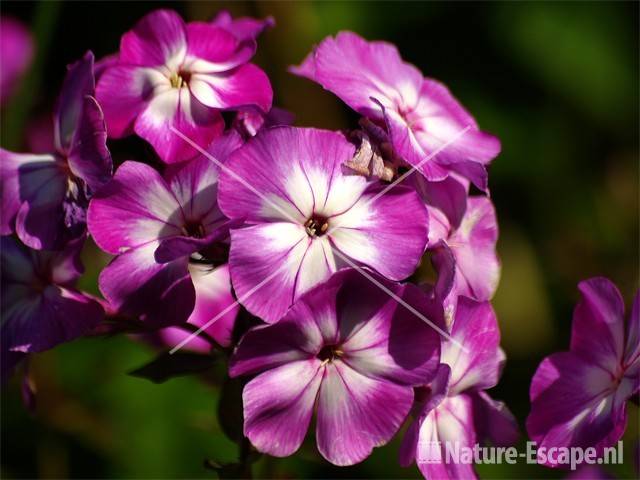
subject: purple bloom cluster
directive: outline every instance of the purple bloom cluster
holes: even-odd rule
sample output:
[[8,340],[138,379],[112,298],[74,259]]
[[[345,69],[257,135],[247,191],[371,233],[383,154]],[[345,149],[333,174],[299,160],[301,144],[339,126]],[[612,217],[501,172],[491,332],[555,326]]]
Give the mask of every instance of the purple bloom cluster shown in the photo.
[[[267,74],[251,62],[259,35],[274,25],[273,19],[233,18],[224,11],[209,22],[185,22],[175,11],[159,10],[148,14],[121,38],[119,51],[95,63],[91,51],[70,67],[54,113],[54,143],[49,154],[21,154],[0,150],[2,193],[2,350],[4,370],[26,355],[87,334],[122,331],[162,347],[183,347],[206,355],[214,348],[229,354],[229,377],[243,377],[244,434],[257,451],[276,456],[292,455],[301,446],[315,413],[316,444],[321,455],[335,465],[352,465],[365,459],[375,447],[386,444],[408,422],[400,453],[401,465],[416,463],[426,478],[474,478],[473,466],[426,461],[425,446],[438,442],[513,444],[519,436],[517,423],[505,405],[485,392],[498,383],[506,357],[500,346],[499,324],[490,303],[499,281],[496,213],[488,194],[488,165],[500,152],[500,140],[484,131],[445,86],[403,61],[394,45],[343,32],[321,42],[293,73],[310,79],[336,95],[363,118],[350,133],[294,127],[291,113],[272,107],[273,93]],[[638,298],[625,331],[622,299],[610,281],[596,279],[580,284],[585,299],[577,309],[570,352],[548,356],[535,375],[531,389],[533,410],[526,425],[532,438],[545,445],[608,445],[619,438],[626,424],[624,401],[638,390]],[[99,275],[102,300],[74,289],[80,271],[79,252],[88,236],[113,259]],[[135,135],[152,145],[157,158],[128,160],[113,169],[106,139]],[[415,285],[413,274],[427,260],[437,272],[433,284]]]

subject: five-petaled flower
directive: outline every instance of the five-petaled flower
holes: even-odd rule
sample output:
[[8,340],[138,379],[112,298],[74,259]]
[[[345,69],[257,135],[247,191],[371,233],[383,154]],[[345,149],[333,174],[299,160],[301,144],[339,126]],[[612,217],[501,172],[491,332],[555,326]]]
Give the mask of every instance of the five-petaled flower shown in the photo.
[[225,124],[220,110],[251,108],[267,112],[271,107],[273,93],[267,76],[260,68],[248,62],[256,51],[255,32],[238,36],[230,31],[231,26],[221,20],[217,23],[191,22],[186,24],[176,12],[168,10],[156,10],[139,21],[134,28],[122,36],[118,60],[107,66],[98,83],[97,96],[104,110],[110,137],[118,138],[134,132],[152,144],[160,158],[167,163],[183,161],[197,155],[197,151],[171,131],[172,126],[204,148],[223,133]]
[[314,129],[277,127],[262,131],[229,157],[221,174],[219,190],[219,207],[229,218],[244,222],[244,226],[231,231],[230,269],[233,286],[240,300],[249,311],[269,322],[276,322],[300,295],[328,278],[345,264],[344,257],[366,266],[392,280],[402,280],[413,273],[424,251],[427,240],[427,211],[417,194],[407,187],[397,186],[377,198],[384,185],[344,171],[342,164],[354,155],[354,146],[339,133]]
[[[340,32],[335,38],[329,37],[321,42],[299,67],[290,68],[292,72],[316,82],[336,95],[358,113],[381,125],[386,125],[389,137],[396,154],[411,165],[415,166],[430,181],[444,180],[452,171],[468,178],[480,189],[488,190],[486,166],[500,151],[500,141],[495,137],[479,130],[475,120],[458,102],[444,85],[430,78],[425,78],[417,68],[403,61],[394,45],[380,41],[368,42],[352,32]],[[434,153],[454,139],[453,143],[431,158]]]
[[[554,353],[543,360],[533,377],[530,389],[532,408],[527,421],[527,430],[531,438],[541,447],[595,447],[597,455],[602,455],[603,448],[614,445],[621,437],[627,425],[626,401],[640,390],[640,294],[636,294],[628,322],[624,318],[624,303],[618,288],[606,278],[598,277],[583,281],[578,285],[583,298],[574,311],[570,348],[568,352]],[[557,466],[549,456],[549,466]]]
[[[96,242],[104,251],[118,256],[101,273],[99,283],[101,291],[114,307],[128,314],[139,315],[151,325],[162,326],[184,323],[193,311],[196,294],[188,267],[190,257],[198,252],[200,256],[210,257],[213,244],[228,237],[229,221],[217,207],[218,169],[208,158],[202,156],[188,162],[167,167],[164,178],[150,166],[129,160],[119,167],[111,182],[92,199],[88,213],[89,229]],[[231,131],[229,136],[222,137],[210,147],[210,153],[221,159],[241,143],[238,133]]]
[[[328,282],[313,289],[300,298],[280,322],[273,325],[256,327],[244,335],[230,361],[230,376],[259,374],[243,388],[244,433],[258,450],[279,457],[290,455],[299,448],[308,429],[313,412],[317,405],[316,441],[319,451],[327,460],[337,465],[352,465],[365,459],[374,447],[387,443],[398,430],[410,409],[414,399],[413,387],[431,381],[438,365],[440,350],[439,334],[418,317],[390,297],[379,294],[378,288],[354,270],[348,269],[335,274]],[[380,282],[425,316],[430,317],[438,306],[416,287],[410,284],[402,286],[379,278]]]
[[[512,444],[518,439],[518,429],[516,421],[504,404],[493,400],[484,390],[497,385],[505,357],[499,346],[500,335],[496,316],[488,302],[477,302],[466,297],[460,297],[457,302],[458,306],[448,340],[443,338],[441,364],[433,382],[420,387],[416,391],[415,419],[408,429],[401,448],[400,463],[406,467],[416,459],[420,470],[427,479],[441,479],[476,478],[472,465],[447,461],[445,450],[447,441],[452,447],[456,441],[459,447],[471,448],[485,439],[490,439],[494,445],[504,446]],[[434,445],[438,446],[436,453],[432,449]]]
[[2,324],[1,335],[2,351],[28,353],[44,351],[64,342],[70,341],[91,331],[103,318],[104,310],[99,302],[75,289],[74,284],[83,271],[78,257],[83,240],[79,239],[68,245],[66,249],[58,252],[45,252],[26,248],[11,237],[1,237],[0,254],[2,273],[1,289],[2,293]]

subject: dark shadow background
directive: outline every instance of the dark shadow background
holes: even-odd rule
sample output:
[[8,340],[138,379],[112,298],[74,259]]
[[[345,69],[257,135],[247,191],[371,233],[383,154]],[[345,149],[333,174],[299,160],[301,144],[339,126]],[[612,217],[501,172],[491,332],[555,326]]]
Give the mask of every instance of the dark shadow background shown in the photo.
[[[339,100],[312,83],[286,73],[286,66],[301,61],[315,42],[342,29],[351,29],[370,39],[384,39],[397,44],[405,60],[415,63],[425,74],[445,82],[483,127],[501,137],[503,150],[490,169],[491,196],[496,205],[501,231],[499,249],[503,264],[502,280],[495,301],[508,360],[501,383],[490,393],[507,402],[523,426],[529,410],[528,387],[535,368],[545,355],[568,347],[572,309],[578,298],[577,282],[595,275],[606,275],[619,286],[629,306],[638,285],[638,3],[610,2],[399,3],[369,2],[77,2],[12,3],[4,1],[1,10],[32,25],[38,40],[38,57],[19,94],[2,115],[2,147],[24,149],[25,127],[50,111],[68,64],[91,48],[98,58],[118,49],[119,37],[146,13],[159,6],[175,8],[189,20],[206,20],[223,7],[235,15],[274,16],[278,26],[261,37],[256,62],[268,72],[275,90],[275,104],[295,112],[297,125],[337,129],[355,126],[356,118]],[[215,477],[202,466],[204,457],[231,462],[237,454],[236,446],[223,435],[217,413],[218,391],[192,377],[175,379],[159,386],[125,374],[154,357],[150,350],[125,338],[80,340],[33,358],[31,368],[38,387],[38,404],[34,417],[23,410],[16,379],[2,393],[2,477],[127,477],[143,478]],[[298,454],[287,459],[263,458],[253,467],[257,477],[300,478],[418,477],[417,468],[401,469],[397,464],[398,438],[358,466],[338,469],[321,460],[310,437]],[[479,467],[482,478],[563,478],[566,472],[521,464]],[[613,476],[634,478],[633,458],[638,438],[638,407],[629,403],[629,425],[625,438],[625,465],[607,468]],[[87,273],[81,286],[95,292],[97,275],[106,258],[90,247],[85,253]],[[113,144],[114,158],[149,158],[151,149],[134,140]]]

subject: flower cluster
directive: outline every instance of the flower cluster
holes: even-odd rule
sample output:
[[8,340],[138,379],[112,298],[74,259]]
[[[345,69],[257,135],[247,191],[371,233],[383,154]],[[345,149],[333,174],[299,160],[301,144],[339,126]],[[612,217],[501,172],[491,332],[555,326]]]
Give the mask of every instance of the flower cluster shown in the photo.
[[[291,113],[272,107],[273,93],[267,74],[251,62],[259,35],[274,25],[273,19],[233,18],[224,11],[209,22],[185,22],[175,11],[159,10],[148,14],[121,38],[119,51],[96,62],[91,52],[70,66],[54,114],[54,142],[47,154],[0,152],[2,192],[2,339],[3,375],[23,356],[84,335],[123,332],[163,348],[185,348],[204,356],[217,349],[229,357],[228,376],[243,378],[244,434],[257,451],[276,456],[290,456],[301,446],[315,413],[316,447],[326,460],[338,466],[357,464],[409,423],[400,452],[401,465],[416,463],[426,478],[474,478],[472,466],[425,462],[425,444],[455,440],[469,446],[484,441],[507,446],[518,440],[518,424],[505,405],[485,392],[498,383],[506,357],[500,346],[499,326],[490,302],[499,281],[496,213],[489,196],[487,165],[500,153],[500,140],[482,130],[446,87],[403,60],[393,45],[344,32],[321,42],[293,73],[322,85],[362,117],[349,132],[293,127]],[[625,350],[621,300],[614,287],[601,279],[581,284],[586,301],[577,309],[571,352],[547,358],[532,383],[533,411],[527,425],[531,436],[544,444],[611,443],[624,428],[624,400],[638,390],[637,299]],[[81,271],[79,253],[88,237],[113,258],[99,275],[100,299],[74,288]],[[151,145],[154,158],[135,158],[113,166],[108,140],[132,135]],[[431,283],[420,283],[417,268],[430,261],[436,274]],[[584,379],[583,396],[563,403]],[[583,332],[602,331],[597,343]]]

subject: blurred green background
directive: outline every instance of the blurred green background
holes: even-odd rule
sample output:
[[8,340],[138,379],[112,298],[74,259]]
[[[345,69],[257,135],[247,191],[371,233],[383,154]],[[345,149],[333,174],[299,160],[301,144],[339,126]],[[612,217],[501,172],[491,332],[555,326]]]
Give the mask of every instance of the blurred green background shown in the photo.
[[[274,16],[278,26],[261,37],[256,62],[268,72],[275,90],[275,104],[295,112],[297,125],[337,129],[355,126],[356,118],[340,101],[314,84],[286,73],[286,66],[299,62],[321,38],[347,28],[371,39],[384,39],[396,43],[405,59],[415,64],[427,75],[444,81],[478,120],[481,127],[500,136],[504,150],[490,168],[490,185],[500,224],[499,252],[503,263],[502,279],[495,301],[508,360],[501,383],[490,393],[507,402],[522,426],[529,411],[528,386],[535,368],[545,355],[568,347],[572,309],[579,296],[575,285],[581,280],[596,275],[606,275],[620,287],[628,305],[638,286],[638,35],[638,2],[557,2],[452,3],[314,2],[69,2],[15,3],[2,1],[2,11],[31,25],[37,38],[37,58],[18,95],[2,114],[2,147],[24,148],[25,127],[50,111],[68,64],[91,48],[98,57],[117,51],[120,36],[146,13],[159,6],[176,8],[188,20],[207,20],[224,7],[235,15]],[[34,357],[30,368],[38,390],[36,412],[32,416],[23,409],[16,378],[2,392],[2,478],[55,477],[215,478],[216,473],[203,467],[204,458],[232,462],[239,452],[220,427],[234,411],[225,405],[218,416],[219,389],[196,377],[177,378],[160,385],[126,374],[155,357],[149,348],[120,337],[81,340]],[[336,469],[320,459],[310,438],[297,455],[286,459],[263,458],[253,465],[255,477],[302,478],[418,478],[417,468],[403,469],[397,465],[398,440],[374,452],[362,465]],[[563,478],[567,473],[523,464],[512,466],[484,466],[478,469],[483,478]],[[638,438],[638,406],[629,403],[629,424],[625,438],[625,465],[607,468],[618,478],[634,478],[633,458]],[[97,272],[107,259],[90,247],[84,254],[88,272],[81,286],[95,292]],[[114,144],[114,158],[121,159],[149,153],[138,144],[126,141]]]

